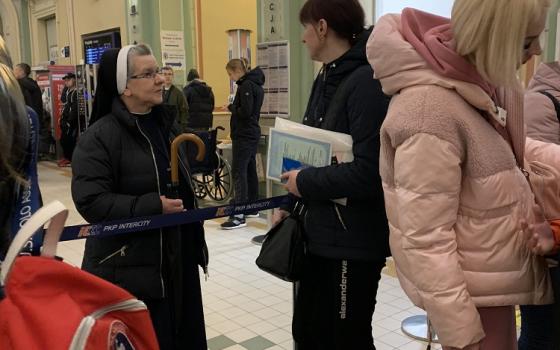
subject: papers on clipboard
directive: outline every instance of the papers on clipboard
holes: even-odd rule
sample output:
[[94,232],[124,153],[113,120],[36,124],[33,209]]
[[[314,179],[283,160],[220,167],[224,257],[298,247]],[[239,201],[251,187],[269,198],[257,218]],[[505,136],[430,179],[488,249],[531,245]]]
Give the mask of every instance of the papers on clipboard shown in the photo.
[[[321,167],[331,165],[334,159],[339,163],[349,162],[353,161],[352,145],[353,141],[351,135],[326,130],[307,126],[281,118],[276,118],[275,127],[270,129],[270,134],[268,151],[267,174],[267,178],[276,181],[280,181],[280,175],[288,170],[301,169],[308,167]],[[335,202],[346,206],[346,199],[336,199]]]
[[275,129],[271,127],[269,141],[267,171],[267,178],[280,182],[280,175],[287,171],[309,167],[323,167],[331,164],[332,148],[329,143],[296,135]]

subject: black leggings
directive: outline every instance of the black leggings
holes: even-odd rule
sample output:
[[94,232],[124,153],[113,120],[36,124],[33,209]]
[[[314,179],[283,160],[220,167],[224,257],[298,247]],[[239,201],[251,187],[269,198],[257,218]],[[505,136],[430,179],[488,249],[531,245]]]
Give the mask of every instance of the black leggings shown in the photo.
[[375,350],[372,333],[372,319],[375,308],[377,291],[382,269],[386,261],[377,261],[367,262],[363,261],[330,259],[317,256],[308,255],[302,277],[298,284],[292,328],[294,340],[298,343],[298,350],[322,350],[326,349],[339,350],[355,349],[366,350]]
[[244,141],[234,140],[232,146],[232,173],[235,193],[233,202],[236,203],[251,202],[258,199],[258,179],[256,167],[256,157],[258,141],[251,141],[253,140]]

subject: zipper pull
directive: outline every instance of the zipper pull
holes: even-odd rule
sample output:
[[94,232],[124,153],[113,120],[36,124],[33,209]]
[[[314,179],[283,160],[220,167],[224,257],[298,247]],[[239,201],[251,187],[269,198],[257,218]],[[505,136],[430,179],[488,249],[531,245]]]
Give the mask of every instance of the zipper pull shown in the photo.
[[98,262],[99,265],[102,264],[108,260],[112,258],[120,253],[120,256],[123,257],[125,256],[125,250],[127,249],[128,245],[124,245],[118,250],[114,252],[108,256]]

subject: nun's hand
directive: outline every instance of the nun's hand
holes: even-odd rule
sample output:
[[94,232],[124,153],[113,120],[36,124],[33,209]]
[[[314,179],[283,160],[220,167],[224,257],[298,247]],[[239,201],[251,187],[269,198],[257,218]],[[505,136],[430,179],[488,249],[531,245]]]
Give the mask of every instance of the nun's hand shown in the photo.
[[162,204],[162,210],[163,214],[169,214],[176,213],[184,211],[183,203],[181,199],[170,199],[164,196],[160,196],[160,197]]

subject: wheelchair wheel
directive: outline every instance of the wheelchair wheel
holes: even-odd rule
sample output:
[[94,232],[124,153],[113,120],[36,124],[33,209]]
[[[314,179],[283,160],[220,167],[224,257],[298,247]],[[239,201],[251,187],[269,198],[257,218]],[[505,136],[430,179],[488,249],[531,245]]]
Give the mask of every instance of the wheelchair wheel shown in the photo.
[[218,155],[219,160],[219,164],[218,168],[213,171],[213,176],[209,176],[208,180],[205,184],[207,194],[213,199],[217,201],[223,201],[228,199],[233,191],[233,181],[232,177],[231,168],[228,162],[220,156]]
[[204,199],[207,195],[208,193],[206,189],[206,181],[210,181],[206,178],[209,176],[205,175],[195,175],[193,176],[192,177],[192,184],[194,192],[196,198],[200,199]]

